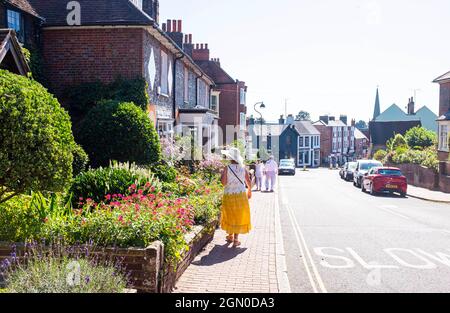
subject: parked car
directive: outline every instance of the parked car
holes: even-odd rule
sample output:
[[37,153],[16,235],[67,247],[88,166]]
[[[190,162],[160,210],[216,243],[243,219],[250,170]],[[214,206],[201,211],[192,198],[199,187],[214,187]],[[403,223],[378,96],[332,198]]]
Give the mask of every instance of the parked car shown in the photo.
[[284,175],[286,174],[291,175],[295,175],[296,173],[295,160],[289,159],[282,159],[281,161],[280,159],[279,169],[278,171],[279,175]]
[[369,170],[375,167],[383,167],[383,165],[381,162],[374,160],[358,160],[357,163],[356,168],[354,172],[353,182],[354,186],[358,187],[360,188],[362,183],[362,179],[366,173],[367,174]]
[[364,192],[368,191],[370,194],[375,195],[379,193],[399,193],[403,197],[405,197],[407,193],[407,179],[402,173],[400,169],[391,167],[374,167],[363,177],[362,184],[362,191]]
[[341,178],[347,181],[352,181],[354,176],[354,172],[356,168],[357,164],[357,162],[348,162],[344,164],[344,165],[341,169],[340,174]]

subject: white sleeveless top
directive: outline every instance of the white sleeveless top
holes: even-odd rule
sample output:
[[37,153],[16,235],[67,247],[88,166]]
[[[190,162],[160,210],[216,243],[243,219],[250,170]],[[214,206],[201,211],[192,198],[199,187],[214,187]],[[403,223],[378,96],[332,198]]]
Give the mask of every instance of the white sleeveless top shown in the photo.
[[[246,174],[245,168],[237,164],[231,164],[227,169],[227,185],[225,186],[224,193],[227,194],[235,194],[246,193],[245,178],[245,172]],[[231,168],[234,172],[235,174],[229,169]],[[238,180],[240,179],[241,181]]]

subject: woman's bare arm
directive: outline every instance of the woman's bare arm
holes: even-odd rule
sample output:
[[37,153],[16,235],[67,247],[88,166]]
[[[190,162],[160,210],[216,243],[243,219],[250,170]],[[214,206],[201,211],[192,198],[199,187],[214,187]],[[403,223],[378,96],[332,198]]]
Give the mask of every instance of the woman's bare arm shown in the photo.
[[222,170],[221,181],[223,186],[225,186],[227,183],[227,167],[226,167]]
[[245,176],[246,183],[249,189],[253,188],[252,187],[250,176],[248,171],[246,169]]

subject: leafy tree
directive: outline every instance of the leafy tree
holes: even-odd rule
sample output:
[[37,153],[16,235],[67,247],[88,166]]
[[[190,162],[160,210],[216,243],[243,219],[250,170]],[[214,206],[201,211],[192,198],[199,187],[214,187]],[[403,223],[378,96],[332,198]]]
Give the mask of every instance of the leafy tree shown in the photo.
[[405,138],[409,146],[415,149],[422,149],[433,146],[436,142],[437,140],[437,136],[435,132],[431,131],[428,130],[422,127],[416,127],[409,129],[405,135]]
[[362,129],[367,129],[368,127],[367,123],[363,120],[359,120],[361,121],[358,121],[355,125],[356,128],[361,130]]
[[303,111],[300,111],[297,115],[295,119],[297,121],[310,121],[311,119],[310,113],[307,112],[302,110]]
[[241,156],[245,158],[246,154],[246,150],[245,141],[241,140],[234,140],[231,146],[236,148],[240,150]]
[[387,152],[384,150],[379,150],[377,151],[376,151],[374,155],[374,159],[381,162],[384,160],[387,155]]
[[144,111],[132,103],[122,103],[117,101],[109,100],[101,103],[91,110],[81,124],[76,134],[78,141],[84,148],[88,154],[91,161],[91,165],[95,167],[102,166],[108,166],[112,160],[121,162],[125,162],[129,161],[138,165],[149,165],[157,163],[161,160],[161,148],[158,135],[152,123]]
[[391,151],[395,151],[399,149],[407,149],[408,147],[407,141],[406,140],[404,136],[400,134],[396,134],[393,139],[389,140],[387,144],[388,144]]
[[52,95],[39,83],[24,77],[16,75],[4,70],[0,70],[0,203],[5,202],[18,194],[30,191],[49,191],[54,192],[63,191],[72,178],[72,167],[73,157],[72,153],[75,148],[75,144],[71,129],[70,117],[66,111],[62,109],[56,98]]
[[81,172],[85,171],[89,162],[89,158],[87,154],[80,145],[76,145],[74,150],[73,151],[73,167],[72,165],[73,171],[73,176],[78,176]]

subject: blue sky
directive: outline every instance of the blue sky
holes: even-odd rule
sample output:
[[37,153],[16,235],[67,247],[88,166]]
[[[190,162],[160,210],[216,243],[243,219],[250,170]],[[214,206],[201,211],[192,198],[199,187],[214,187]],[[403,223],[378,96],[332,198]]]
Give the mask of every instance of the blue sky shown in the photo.
[[167,19],[182,19],[184,33],[192,33],[194,43],[208,43],[213,57],[220,58],[222,66],[235,78],[245,81],[249,87],[248,98],[249,114],[253,114],[253,103],[264,101],[267,106],[263,116],[272,121],[285,112],[285,98],[288,103],[288,113],[297,114],[301,109],[310,112],[314,120],[322,114],[346,114],[351,118],[368,120],[372,116],[377,85],[379,86],[382,110],[395,103],[404,108],[416,89],[418,108],[425,104],[437,114],[439,97],[439,86],[431,83],[433,79],[450,70],[450,42],[449,38],[450,22],[450,1],[444,0],[281,0],[275,1],[263,0],[160,0],[161,22]]

